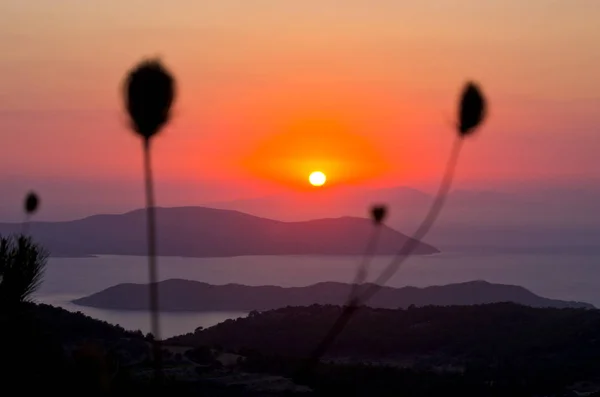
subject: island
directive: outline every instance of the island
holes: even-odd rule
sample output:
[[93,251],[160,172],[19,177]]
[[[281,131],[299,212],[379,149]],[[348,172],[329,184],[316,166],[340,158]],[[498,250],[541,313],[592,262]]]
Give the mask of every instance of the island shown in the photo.
[[[328,218],[297,222],[286,222],[252,216],[238,211],[198,207],[174,207],[170,208],[156,208],[158,236],[157,254],[163,256],[198,257],[229,257],[249,255],[363,255],[376,227],[380,227],[378,243],[372,253],[378,255],[393,255],[411,238],[384,225],[377,226],[370,219],[353,217]],[[54,256],[125,255],[142,256],[147,254],[146,229],[146,215],[143,209],[122,214],[114,215],[96,215],[79,220],[60,222],[31,222],[28,227],[29,233]],[[412,255],[423,255],[439,253],[438,249],[423,242],[416,242]],[[18,223],[0,223],[0,236],[22,232],[23,226]]]
[[[177,279],[170,279],[158,283],[161,310],[177,312],[212,311],[263,311],[291,306],[330,305],[344,305],[353,287],[349,284],[333,282],[325,282],[303,287],[249,286],[236,284],[214,285],[196,281]],[[532,307],[573,308],[593,308],[592,304],[551,299],[541,297],[520,286],[496,284],[478,280],[469,282],[422,288],[410,287],[395,288],[391,287],[383,287],[365,304],[374,308],[406,308],[412,305],[418,307],[432,305],[440,306],[457,305],[472,305],[505,302],[510,302]],[[73,303],[83,306],[120,310],[148,310],[148,284],[140,284],[126,283],[113,286],[91,295],[74,300]],[[361,284],[358,290],[373,288],[373,284]]]

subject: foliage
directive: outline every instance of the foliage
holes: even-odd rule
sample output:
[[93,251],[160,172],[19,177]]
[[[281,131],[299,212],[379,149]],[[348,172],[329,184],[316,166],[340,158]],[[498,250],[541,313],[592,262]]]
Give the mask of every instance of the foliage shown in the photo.
[[101,321],[95,320],[80,313],[71,313],[66,310],[48,305],[25,302],[20,305],[18,310],[0,312],[0,366],[3,370],[2,374],[3,388],[7,389],[18,384],[18,390],[23,394],[42,392],[59,391],[64,395],[77,391],[84,395],[89,394],[93,385],[85,383],[90,373],[83,373],[82,359],[76,354],[70,357],[69,350],[83,344],[92,344],[109,347],[124,339],[144,341],[141,332],[129,332],[120,327]]
[[[600,355],[600,311],[584,309],[538,309],[508,303],[486,305],[410,308],[406,310],[377,309],[361,307],[330,350],[330,357],[354,357],[357,361],[372,360],[409,361],[413,364],[495,366],[505,362],[526,367],[533,363],[563,367],[565,361],[587,372],[597,367],[591,364],[591,359]],[[220,344],[227,349],[253,349],[264,354],[303,357],[307,356],[316,342],[341,311],[341,307],[313,305],[309,307],[290,307],[266,312],[240,319],[227,321],[202,331],[173,338],[167,342],[195,346]]]
[[201,365],[206,365],[215,364],[216,360],[210,348],[202,346],[192,349],[188,350],[185,354],[185,356],[194,362]]
[[244,371],[273,374],[295,378],[297,383],[306,384],[322,395],[483,396],[566,396],[571,385],[583,380],[599,381],[600,365],[596,358],[600,355],[600,311],[587,309],[537,309],[510,303],[488,304],[488,305],[410,308],[406,310],[359,308],[355,316],[332,346],[327,357],[309,373],[299,373],[314,344],[335,319],[342,309],[335,306],[292,307],[264,312],[243,319],[231,320],[205,330],[171,339],[172,343],[212,345],[217,343],[246,357],[239,362]]
[[20,236],[0,237],[0,305],[4,307],[14,307],[22,302],[30,300],[33,293],[37,290],[41,283],[48,256],[47,251],[39,245],[33,242],[31,238],[21,235]]

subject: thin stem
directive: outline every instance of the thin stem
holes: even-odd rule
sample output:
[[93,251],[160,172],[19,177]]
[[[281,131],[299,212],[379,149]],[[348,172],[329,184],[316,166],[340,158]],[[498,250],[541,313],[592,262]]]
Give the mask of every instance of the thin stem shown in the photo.
[[156,229],[155,206],[151,160],[150,140],[145,138],[143,147],[144,157],[145,187],[146,193],[147,231],[148,257],[149,281],[149,292],[151,324],[152,333],[154,337],[153,344],[153,348],[155,371],[155,376],[157,380],[162,379],[162,360],[160,344],[160,330],[158,300],[158,272],[156,260]]
[[433,202],[427,214],[413,235],[404,244],[391,262],[384,270],[367,291],[365,291],[360,301],[365,302],[381,289],[384,284],[393,276],[404,262],[413,252],[417,248],[421,241],[431,229],[438,217],[444,205],[453,182],[455,172],[462,146],[463,139],[457,137],[452,147],[450,156],[446,166],[445,172]]
[[373,255],[376,250],[377,245],[382,228],[380,224],[376,224],[373,232],[370,237],[362,260],[359,265],[348,301],[342,312],[328,333],[315,349],[309,358],[304,369],[303,376],[314,367],[333,341],[346,325],[352,315],[358,308],[358,299],[359,285],[364,282]]
[[368,272],[371,261],[374,255],[377,248],[379,237],[381,233],[382,225],[379,223],[377,223],[370,237],[362,260],[357,269],[356,275],[354,280],[351,294],[348,300],[349,305],[354,299],[358,297],[359,285],[365,282],[368,276]]
[[325,337],[313,352],[308,361],[305,371],[307,372],[313,369],[317,364],[320,359],[348,323],[360,304],[363,304],[381,289],[381,288],[395,273],[409,256],[418,246],[421,240],[429,231],[435,222],[443,207],[454,178],[456,167],[462,146],[463,139],[457,137],[452,147],[450,156],[446,166],[445,172],[433,202],[426,216],[411,238],[407,239],[401,248],[388,266],[384,269],[380,275],[361,296],[352,298],[348,305],[344,307],[343,311]]
[[326,335],[317,346],[309,357],[305,365],[300,374],[302,378],[310,374],[310,373],[317,365],[322,357],[333,343],[337,337],[345,327],[358,308],[358,301],[353,298],[349,304],[343,307],[342,313],[337,319]]

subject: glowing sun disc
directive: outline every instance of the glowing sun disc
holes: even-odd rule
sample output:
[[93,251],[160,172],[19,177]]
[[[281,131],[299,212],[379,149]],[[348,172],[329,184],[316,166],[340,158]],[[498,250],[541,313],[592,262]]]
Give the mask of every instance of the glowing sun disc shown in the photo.
[[310,174],[309,179],[310,184],[314,186],[321,186],[325,184],[326,180],[326,175],[322,172],[319,171],[315,171]]

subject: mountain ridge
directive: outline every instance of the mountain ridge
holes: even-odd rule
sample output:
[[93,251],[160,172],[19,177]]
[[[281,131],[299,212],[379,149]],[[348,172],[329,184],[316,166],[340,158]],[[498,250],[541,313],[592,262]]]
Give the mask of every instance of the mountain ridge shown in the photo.
[[[188,257],[230,257],[248,255],[362,255],[374,228],[373,222],[366,218],[350,217],[324,218],[307,221],[287,222],[256,216],[237,211],[194,206],[181,207],[156,207],[158,235],[158,255]],[[146,255],[146,215],[143,208],[121,214],[97,214],[77,220],[57,222],[29,222],[29,230],[33,237],[56,256],[123,255]],[[393,255],[410,237],[383,225],[376,254]],[[19,233],[22,229],[22,223],[0,223],[0,234]],[[419,241],[415,254],[432,254],[440,252],[437,248]]]
[[[178,279],[169,279],[158,283],[161,299],[161,310],[177,312],[225,311],[230,310],[234,311],[271,310],[289,306],[332,305],[344,305],[353,285],[337,282],[323,282],[302,287],[260,286],[248,286],[240,284],[213,285],[197,281]],[[480,280],[419,288],[410,286],[398,288],[383,286],[378,293],[365,305],[375,308],[406,308],[411,305],[426,306],[470,305],[505,302],[510,302],[532,307],[577,308],[595,308],[587,303],[544,298],[520,286],[501,284],[495,284]],[[73,303],[83,306],[122,310],[148,310],[147,284],[124,283],[113,286],[91,295],[74,300]],[[373,284],[363,284],[359,288],[368,288]]]

